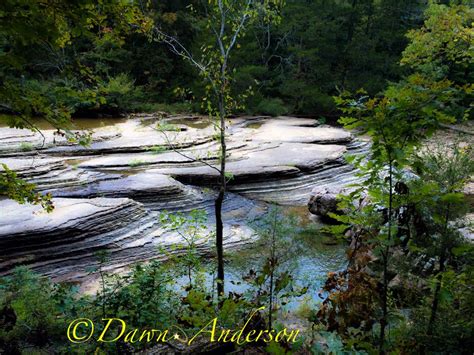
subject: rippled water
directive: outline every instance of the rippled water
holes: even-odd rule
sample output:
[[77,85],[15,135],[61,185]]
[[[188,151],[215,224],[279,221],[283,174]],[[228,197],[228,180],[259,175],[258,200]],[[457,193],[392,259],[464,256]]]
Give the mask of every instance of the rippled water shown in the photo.
[[[342,270],[346,264],[345,246],[328,239],[328,236],[320,231],[322,225],[318,224],[306,217],[299,220],[299,227],[293,236],[292,247],[288,248],[281,256],[279,272],[289,271],[293,278],[294,289],[308,287],[306,294],[300,297],[290,297],[284,309],[295,310],[304,298],[310,299],[316,303],[322,301],[318,295],[324,285],[328,272]],[[234,253],[226,269],[229,286],[226,290],[233,291],[233,285],[236,291],[247,291],[250,285],[243,283],[236,286],[231,281],[238,282],[242,281],[242,276],[249,272],[250,268],[259,269],[270,253],[269,245],[258,243],[251,247]],[[296,210],[306,210],[307,216],[307,207],[294,207],[289,209],[285,208],[285,213],[290,213]]]

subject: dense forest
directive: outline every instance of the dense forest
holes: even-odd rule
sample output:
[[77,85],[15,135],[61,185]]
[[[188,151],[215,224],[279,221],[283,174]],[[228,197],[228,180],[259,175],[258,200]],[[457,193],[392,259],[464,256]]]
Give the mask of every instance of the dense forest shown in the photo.
[[[474,276],[472,111],[474,68],[474,9],[470,1],[374,0],[211,0],[207,1],[75,0],[2,0],[0,10],[0,354],[132,354],[227,354],[470,354],[474,348]],[[245,232],[253,237],[242,242]],[[242,330],[237,340],[231,335]]]
[[[79,2],[78,6],[64,3],[57,9],[50,9],[46,3],[7,1],[2,7],[2,43],[4,59],[2,67],[5,83],[27,93],[40,91],[47,103],[68,109],[76,115],[111,114],[130,111],[152,111],[160,109],[201,111],[200,100],[205,94],[199,76],[189,62],[180,60],[161,41],[151,40],[139,22],[134,25],[122,22],[121,11],[126,11],[128,21],[146,21],[138,18],[140,9],[104,3],[96,8],[93,3]],[[400,56],[408,41],[406,32],[421,25],[426,4],[422,1],[334,1],[288,1],[281,10],[279,24],[261,20],[249,29],[241,40],[240,47],[232,55],[230,66],[237,71],[232,81],[233,93],[241,93],[252,87],[254,92],[245,102],[242,112],[274,115],[293,114],[335,117],[337,113],[332,97],[340,90],[355,90],[363,88],[373,95],[384,89],[388,81],[398,81],[407,71],[399,64]],[[209,39],[202,13],[189,11],[189,1],[162,1],[153,3],[146,10],[147,19],[159,24],[169,33],[177,36],[184,45],[196,51]],[[14,111],[22,104],[12,98],[4,104],[4,109]],[[54,16],[60,16],[61,23],[54,23]]]

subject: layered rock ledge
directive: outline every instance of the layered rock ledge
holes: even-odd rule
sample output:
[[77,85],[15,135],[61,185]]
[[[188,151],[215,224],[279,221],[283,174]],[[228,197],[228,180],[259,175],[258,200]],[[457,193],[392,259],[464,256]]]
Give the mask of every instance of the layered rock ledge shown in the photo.
[[[197,207],[208,210],[210,229],[213,222],[213,202],[219,173],[213,168],[219,165],[219,148],[213,137],[214,131],[212,124],[203,117],[165,117],[166,131],[159,131],[156,126],[161,117],[141,115],[106,126],[93,129],[91,146],[83,147],[56,139],[53,131],[45,130],[43,137],[29,131],[0,128],[0,162],[5,163],[21,177],[36,184],[38,190],[51,193],[54,197],[55,211],[48,215],[35,206],[19,205],[14,201],[0,200],[0,233],[0,272],[5,275],[13,266],[24,264],[58,279],[71,280],[85,277],[88,268],[97,262],[96,251],[105,249],[110,253],[109,269],[123,267],[136,261],[163,257],[157,248],[180,244],[178,236],[163,230],[158,222],[157,214],[162,210],[188,211]],[[353,168],[345,163],[344,154],[363,154],[367,149],[368,143],[354,138],[349,132],[339,128],[318,125],[316,120],[287,117],[239,117],[228,122],[228,145],[227,168],[229,175],[229,193],[224,205],[225,243],[229,249],[251,242],[256,236],[248,222],[264,213],[266,201],[286,205],[306,206],[312,189],[316,186],[331,188],[343,186],[356,180]],[[213,244],[205,243],[198,247],[204,254],[213,251]]]
[[[57,280],[78,280],[88,276],[89,270],[98,264],[97,251],[106,251],[108,256],[107,269],[112,270],[140,261],[156,258],[165,258],[168,254],[163,253],[163,248],[172,253],[181,253],[179,247],[184,242],[177,233],[167,231],[160,225],[158,214],[149,210],[142,204],[128,198],[107,198],[99,197],[90,199],[68,198],[54,198],[55,210],[48,214],[38,206],[20,205],[10,200],[0,200],[0,210],[5,211],[0,217],[0,275],[6,275],[14,266],[25,265]],[[229,195],[227,201],[234,209],[224,208],[224,215],[227,221],[224,242],[226,248],[238,247],[255,240],[255,232],[243,222],[255,218],[263,212],[263,207],[250,201],[243,201],[237,196]],[[198,243],[198,249],[203,253],[212,253],[214,245],[212,240],[203,240]],[[209,229],[212,225],[212,218],[209,222]]]

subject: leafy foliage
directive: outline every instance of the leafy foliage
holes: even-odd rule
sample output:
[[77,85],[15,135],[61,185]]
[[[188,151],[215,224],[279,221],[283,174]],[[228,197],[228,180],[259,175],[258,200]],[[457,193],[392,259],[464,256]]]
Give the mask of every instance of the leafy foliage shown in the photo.
[[[450,40],[460,41],[450,35],[451,27],[445,26],[446,22],[453,21],[454,26],[465,26],[471,15],[469,10],[461,5],[446,6],[430,5],[426,13],[427,19],[423,28],[409,33],[411,41],[401,62],[415,71],[396,84],[392,84],[378,97],[371,98],[361,89],[354,97],[343,92],[336,100],[344,115],[339,121],[347,128],[359,130],[372,138],[371,154],[368,160],[363,157],[352,158],[351,162],[360,169],[363,182],[354,186],[354,191],[341,199],[340,209],[348,212],[344,216],[333,215],[342,225],[330,228],[335,232],[350,238],[352,242],[349,254],[349,267],[344,272],[330,275],[324,290],[331,292],[317,316],[331,330],[336,330],[345,337],[348,344],[355,340],[360,349],[369,349],[372,344],[377,344],[380,354],[394,346],[385,330],[389,324],[402,333],[408,328],[405,316],[397,310],[397,304],[409,303],[399,284],[411,278],[411,286],[424,278],[413,264],[414,257],[434,256],[439,266],[432,271],[433,283],[431,313],[422,332],[426,337],[423,341],[418,337],[419,350],[433,349],[428,339],[433,335],[439,306],[454,301],[443,280],[445,275],[465,277],[462,271],[452,267],[452,255],[450,250],[463,242],[453,222],[465,213],[466,204],[460,191],[472,174],[472,154],[469,149],[453,148],[418,154],[413,161],[412,156],[423,140],[431,135],[440,125],[465,118],[470,109],[465,99],[470,90],[450,76],[459,66],[468,71],[463,59],[468,49],[461,49],[463,55],[456,61],[448,61],[458,55],[450,52]],[[412,295],[415,303],[424,300],[424,289],[422,281]],[[448,63],[445,69],[440,62],[434,68],[427,54]],[[433,45],[428,49],[415,50],[417,46],[426,46],[427,37]],[[364,205],[357,206],[351,201],[365,199]],[[400,348],[413,345],[401,345],[406,339],[398,338]],[[373,339],[373,331],[378,330],[378,340]],[[362,305],[370,308],[361,310]],[[409,170],[413,168],[417,176]]]
[[2,170],[0,173],[0,187],[5,195],[14,200],[20,203],[40,204],[47,212],[52,211],[54,207],[51,200],[51,195],[49,194],[44,195],[35,191],[35,185],[28,183],[23,180],[18,178],[16,173],[8,168],[5,164],[2,164]]

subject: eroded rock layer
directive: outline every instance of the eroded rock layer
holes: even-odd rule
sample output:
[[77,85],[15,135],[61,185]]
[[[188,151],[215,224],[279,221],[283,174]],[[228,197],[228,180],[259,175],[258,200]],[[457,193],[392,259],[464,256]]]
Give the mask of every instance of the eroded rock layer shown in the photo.
[[[105,248],[109,254],[107,268],[123,267],[136,261],[164,257],[159,250],[164,247],[179,253],[180,248],[170,248],[181,244],[178,234],[165,231],[159,223],[158,213],[163,210],[188,211],[197,208],[207,209],[209,217],[209,230],[213,225],[213,202],[218,181],[219,147],[213,137],[214,133],[213,125],[203,117],[168,117],[160,122],[159,117],[142,115],[94,129],[90,146],[82,147],[57,138],[53,131],[45,130],[42,136],[29,131],[0,128],[0,160],[21,177],[36,184],[38,190],[51,193],[54,197],[55,210],[49,215],[36,206],[21,205],[9,200],[0,200],[0,273],[6,274],[16,265],[26,264],[39,271],[59,279],[77,279],[85,276],[89,267],[97,264],[96,252]],[[236,247],[253,240],[256,236],[248,222],[264,213],[264,202],[304,206],[307,202],[314,186],[343,186],[355,180],[354,171],[344,160],[345,153],[361,154],[367,150],[367,143],[353,138],[350,133],[339,128],[318,125],[315,120],[286,117],[242,117],[229,121],[227,142],[228,148],[227,165],[229,193],[224,205],[225,241],[227,248]],[[203,241],[198,247],[204,254],[213,251],[213,241]]]

